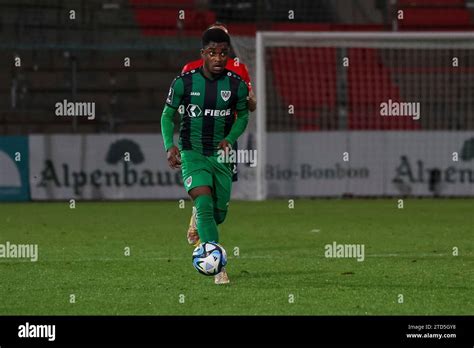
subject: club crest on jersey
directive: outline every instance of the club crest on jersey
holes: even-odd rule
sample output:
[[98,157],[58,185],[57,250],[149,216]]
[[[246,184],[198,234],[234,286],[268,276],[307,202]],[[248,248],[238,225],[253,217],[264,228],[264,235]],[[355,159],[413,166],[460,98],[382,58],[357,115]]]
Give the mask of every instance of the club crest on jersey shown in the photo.
[[224,101],[230,100],[229,99],[231,95],[231,91],[223,90],[221,92],[221,96]]
[[192,176],[188,177],[185,182],[187,187],[189,187],[192,183]]

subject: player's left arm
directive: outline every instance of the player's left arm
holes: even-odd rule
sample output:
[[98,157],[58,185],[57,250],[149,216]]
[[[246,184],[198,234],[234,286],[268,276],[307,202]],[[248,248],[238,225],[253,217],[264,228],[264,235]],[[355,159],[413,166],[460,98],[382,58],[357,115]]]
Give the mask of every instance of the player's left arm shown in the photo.
[[256,110],[257,102],[256,97],[253,91],[254,90],[250,90],[249,92],[249,96],[247,97],[248,101],[248,105],[249,111],[253,112],[254,111]]
[[242,135],[246,128],[248,123],[249,117],[249,110],[247,100],[248,93],[248,89],[247,85],[243,82],[241,82],[238,91],[238,100],[236,105],[237,117],[228,135],[220,142],[218,147],[221,149],[231,148],[230,144],[234,144],[238,137]]

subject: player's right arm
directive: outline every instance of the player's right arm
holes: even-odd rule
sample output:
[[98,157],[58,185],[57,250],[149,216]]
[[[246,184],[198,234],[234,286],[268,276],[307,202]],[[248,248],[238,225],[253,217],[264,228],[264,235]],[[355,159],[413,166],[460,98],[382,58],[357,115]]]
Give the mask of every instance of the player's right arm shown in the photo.
[[180,154],[178,148],[174,144],[173,138],[174,126],[173,118],[176,111],[181,103],[184,91],[183,80],[180,78],[176,78],[173,82],[171,86],[166,100],[166,104],[163,110],[161,118],[161,128],[165,149],[167,153],[168,162],[171,168],[178,168],[181,163]]

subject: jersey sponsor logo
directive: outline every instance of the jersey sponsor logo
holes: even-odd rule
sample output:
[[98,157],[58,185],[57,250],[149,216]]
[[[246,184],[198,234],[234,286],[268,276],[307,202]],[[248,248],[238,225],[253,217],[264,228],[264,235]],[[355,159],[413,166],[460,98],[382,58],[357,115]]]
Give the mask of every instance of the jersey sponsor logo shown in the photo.
[[195,92],[193,91],[189,94],[192,96],[200,96],[200,92]]
[[169,90],[168,96],[166,100],[167,103],[172,104],[173,97],[174,91],[174,90],[175,89],[171,88]]
[[226,90],[222,90],[221,92],[221,96],[224,101],[230,100],[229,99],[231,95],[231,91]]
[[189,117],[198,117],[201,115],[202,111],[198,105],[194,104],[189,104],[186,109]]
[[225,109],[221,110],[217,109],[205,109],[204,116],[213,116],[217,117],[222,116],[227,116],[231,115],[231,109],[229,108],[230,109]]

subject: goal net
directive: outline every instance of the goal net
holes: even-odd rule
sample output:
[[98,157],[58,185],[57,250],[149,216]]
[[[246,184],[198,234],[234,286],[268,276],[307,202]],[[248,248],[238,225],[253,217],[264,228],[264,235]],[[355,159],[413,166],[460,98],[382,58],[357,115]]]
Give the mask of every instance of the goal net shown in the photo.
[[474,196],[474,33],[357,33],[341,32],[319,33],[297,32],[258,32],[255,44],[244,38],[233,38],[233,45],[236,52],[249,67],[257,94],[258,106],[250,132],[255,134],[255,143],[258,153],[254,195],[260,200],[267,197],[330,196]]

